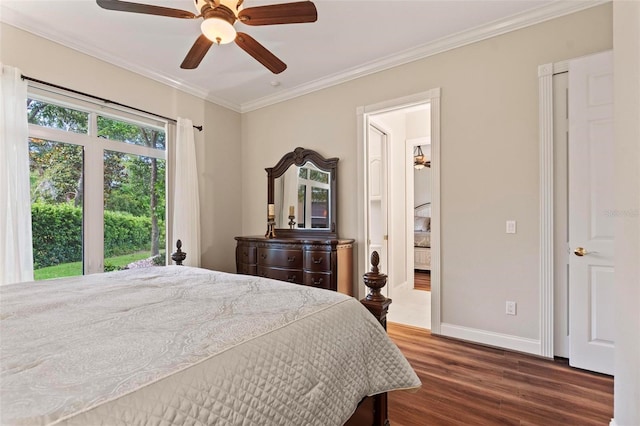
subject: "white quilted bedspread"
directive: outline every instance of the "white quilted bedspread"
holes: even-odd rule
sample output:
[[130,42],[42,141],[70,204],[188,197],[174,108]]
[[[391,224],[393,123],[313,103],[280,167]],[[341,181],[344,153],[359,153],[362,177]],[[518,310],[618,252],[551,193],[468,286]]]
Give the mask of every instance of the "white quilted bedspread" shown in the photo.
[[418,377],[372,315],[355,299],[333,292],[254,277],[221,273],[196,268],[167,266],[85,276],[65,279],[0,286],[0,421],[7,425],[138,425],[341,425],[352,413],[362,397],[394,389],[407,389],[421,386]]

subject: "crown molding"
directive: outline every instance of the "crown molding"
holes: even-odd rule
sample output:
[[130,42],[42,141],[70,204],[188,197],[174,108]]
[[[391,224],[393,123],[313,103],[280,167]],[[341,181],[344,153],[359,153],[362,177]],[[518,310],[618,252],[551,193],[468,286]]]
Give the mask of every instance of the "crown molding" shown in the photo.
[[21,14],[0,4],[0,21],[58,44],[85,54],[100,60],[140,75],[199,98],[206,100],[237,112],[240,112],[241,106],[223,99],[210,95],[207,91],[203,89],[172,78],[166,75],[119,58],[87,44],[81,43],[73,39],[52,31],[50,29],[35,25],[33,21]]
[[520,29],[546,21],[607,3],[613,0],[598,0],[570,1],[557,1],[539,8],[519,14],[465,31],[413,48],[395,54],[342,72],[295,87],[286,91],[241,104],[241,113],[248,112],[291,99],[368,75],[412,62],[450,50]]
[[612,0],[588,0],[584,1],[560,0],[536,9],[450,36],[373,61],[278,93],[240,104],[235,103],[212,95],[202,88],[176,80],[166,75],[121,59],[39,26],[20,14],[0,4],[0,21],[67,47],[143,76],[215,104],[240,113],[245,113],[298,97],[378,72],[415,61],[476,42],[569,14],[610,2]]

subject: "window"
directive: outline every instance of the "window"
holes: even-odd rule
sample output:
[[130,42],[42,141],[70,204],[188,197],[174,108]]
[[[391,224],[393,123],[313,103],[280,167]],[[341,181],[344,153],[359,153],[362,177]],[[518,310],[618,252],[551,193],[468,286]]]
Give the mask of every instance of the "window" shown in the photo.
[[112,110],[79,100],[30,88],[27,104],[29,132],[34,270],[35,280],[165,263],[165,219],[166,123],[120,111]]
[[328,218],[329,206],[329,173],[324,171],[320,170],[311,163],[307,163],[304,167],[299,168],[298,177],[298,207],[299,217],[298,228],[308,228],[307,224],[310,223],[312,228],[323,229],[329,228]]

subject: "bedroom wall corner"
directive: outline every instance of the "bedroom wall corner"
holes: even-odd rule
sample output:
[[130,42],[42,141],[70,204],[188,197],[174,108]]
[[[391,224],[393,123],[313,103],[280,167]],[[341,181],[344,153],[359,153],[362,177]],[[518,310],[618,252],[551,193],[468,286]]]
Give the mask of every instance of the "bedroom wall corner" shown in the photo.
[[201,206],[201,222],[202,266],[206,268],[235,273],[235,236],[242,235],[242,199],[241,194],[242,170],[247,164],[242,160],[241,137],[241,114],[212,103],[206,102],[204,117],[205,136],[203,161],[204,165],[200,180]]
[[615,259],[615,322],[616,326],[615,345],[614,418],[610,425],[640,425],[640,339],[640,266],[638,262],[640,255],[640,123],[637,119],[640,115],[640,48],[640,2],[613,1],[614,89],[614,118],[615,194],[615,241],[614,245]]

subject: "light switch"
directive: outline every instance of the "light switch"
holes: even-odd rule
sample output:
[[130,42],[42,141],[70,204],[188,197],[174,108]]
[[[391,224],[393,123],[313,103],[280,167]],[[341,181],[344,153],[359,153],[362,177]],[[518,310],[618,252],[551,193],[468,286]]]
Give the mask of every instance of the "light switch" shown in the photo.
[[511,234],[515,234],[516,232],[516,221],[514,220],[507,220],[506,223],[506,233]]

